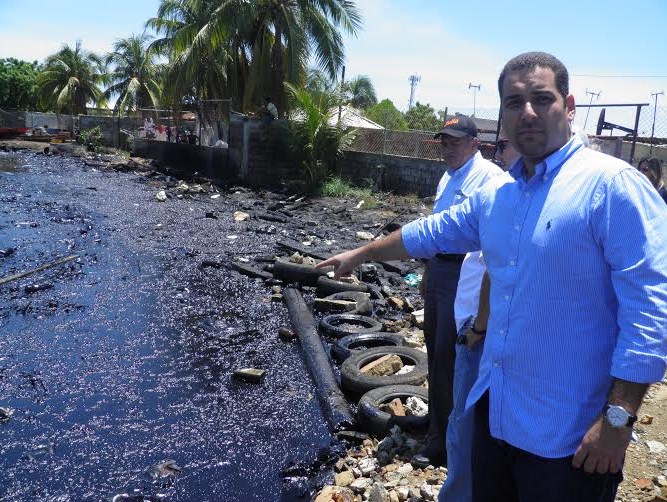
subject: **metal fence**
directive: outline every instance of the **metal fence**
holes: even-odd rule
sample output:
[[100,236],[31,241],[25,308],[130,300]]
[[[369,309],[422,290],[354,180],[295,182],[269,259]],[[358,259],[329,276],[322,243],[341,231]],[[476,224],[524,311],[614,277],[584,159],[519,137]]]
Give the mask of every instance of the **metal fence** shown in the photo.
[[356,138],[349,150],[352,151],[436,160],[441,160],[440,141],[433,138],[434,134],[440,129],[445,120],[453,117],[458,114],[468,115],[473,117],[478,128],[479,136],[482,145],[482,153],[486,156],[493,153],[487,150],[492,150],[491,144],[495,142],[496,138],[498,111],[493,109],[481,109],[475,110],[474,117],[472,109],[460,108],[455,109],[449,108],[437,112],[426,107],[416,107],[404,113],[389,110],[384,113],[384,117],[373,117],[377,124],[383,128],[372,129],[368,128],[358,129]]
[[[487,157],[492,155],[498,124],[498,109],[488,108],[476,109],[460,107],[436,111],[422,107],[403,113],[394,110],[385,112],[383,117],[371,117],[382,129],[361,128],[357,130],[357,138],[349,150],[360,152],[436,160],[441,158],[439,141],[432,138],[446,118],[461,114],[473,117],[478,128],[482,154]],[[641,156],[649,154],[658,156],[667,161],[667,106],[650,104],[641,108],[637,130],[637,144],[642,146],[638,152]],[[574,124],[591,136],[595,136],[601,108],[588,109],[583,105],[578,111]],[[605,120],[634,130],[636,106],[625,108],[607,108]],[[603,130],[602,135],[626,136],[627,132],[620,130]]]

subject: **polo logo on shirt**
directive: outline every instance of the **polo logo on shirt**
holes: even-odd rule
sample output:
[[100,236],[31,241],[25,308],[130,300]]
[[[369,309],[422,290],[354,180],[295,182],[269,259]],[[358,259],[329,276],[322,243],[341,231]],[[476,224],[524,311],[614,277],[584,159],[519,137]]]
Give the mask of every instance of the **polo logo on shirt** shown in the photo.
[[546,229],[549,230],[551,227],[551,221],[552,220],[548,221],[546,225]]

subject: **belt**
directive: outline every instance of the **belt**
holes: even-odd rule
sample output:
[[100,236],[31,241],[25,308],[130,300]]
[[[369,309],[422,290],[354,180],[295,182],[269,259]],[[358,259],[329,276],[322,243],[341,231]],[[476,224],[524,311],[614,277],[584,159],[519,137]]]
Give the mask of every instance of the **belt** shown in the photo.
[[435,259],[436,258],[442,261],[452,262],[459,263],[459,264],[463,262],[466,255],[464,254],[447,254],[439,253],[435,255]]

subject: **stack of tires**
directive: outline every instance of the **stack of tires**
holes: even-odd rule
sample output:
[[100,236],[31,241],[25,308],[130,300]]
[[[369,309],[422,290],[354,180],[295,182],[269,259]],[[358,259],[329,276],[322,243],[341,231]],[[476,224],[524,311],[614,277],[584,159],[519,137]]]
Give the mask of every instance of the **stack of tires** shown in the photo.
[[[362,429],[377,436],[383,436],[395,425],[406,427],[409,421],[408,417],[396,416],[382,410],[382,406],[397,398],[403,401],[413,395],[428,403],[428,390],[421,386],[427,378],[427,358],[425,353],[419,350],[404,346],[404,337],[395,333],[384,332],[382,323],[370,316],[372,309],[371,301],[368,295],[360,291],[338,291],[325,298],[332,300],[345,300],[356,304],[353,310],[346,313],[326,315],[320,322],[320,333],[332,339],[332,356],[341,363],[341,387],[352,398],[359,398],[357,409],[357,419]],[[404,364],[414,367],[406,373],[381,376],[365,374],[360,370],[367,364],[385,355],[398,355]]]

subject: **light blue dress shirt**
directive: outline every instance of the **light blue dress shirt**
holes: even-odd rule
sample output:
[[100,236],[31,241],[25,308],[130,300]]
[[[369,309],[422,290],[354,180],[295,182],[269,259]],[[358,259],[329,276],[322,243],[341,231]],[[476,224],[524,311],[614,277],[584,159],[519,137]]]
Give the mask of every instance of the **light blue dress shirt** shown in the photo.
[[482,248],[491,280],[491,311],[485,347],[478,378],[468,398],[468,406],[477,401],[488,388],[490,392],[489,426],[492,436],[531,453],[552,459],[572,455],[605,403],[614,377],[640,383],[659,382],[665,374],[667,346],[667,207],[645,177],[627,163],[584,147],[576,136],[536,167],[536,174],[526,182],[522,160],[517,180],[507,174],[495,177],[459,205],[402,227],[403,244],[413,257],[428,257],[438,253],[464,253]]
[[483,158],[480,152],[476,152],[471,158],[458,169],[447,168],[438,185],[435,198],[433,213],[439,212],[462,202],[476,190],[492,177],[502,172],[500,168],[491,162]]

